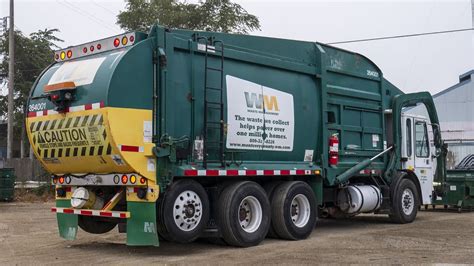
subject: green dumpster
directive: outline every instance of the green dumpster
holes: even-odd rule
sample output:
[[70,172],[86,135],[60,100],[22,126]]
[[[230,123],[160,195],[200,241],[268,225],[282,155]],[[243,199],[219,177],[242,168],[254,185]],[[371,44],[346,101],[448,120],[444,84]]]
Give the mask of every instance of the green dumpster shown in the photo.
[[15,182],[14,169],[12,168],[0,168],[0,201],[12,201],[14,196],[14,188]]

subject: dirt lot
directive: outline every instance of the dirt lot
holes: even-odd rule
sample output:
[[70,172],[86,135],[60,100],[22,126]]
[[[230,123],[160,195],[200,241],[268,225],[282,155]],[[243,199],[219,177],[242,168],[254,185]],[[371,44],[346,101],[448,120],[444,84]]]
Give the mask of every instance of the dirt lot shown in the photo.
[[48,203],[0,203],[0,265],[11,264],[93,264],[97,263],[116,264],[183,264],[187,263],[210,264],[267,264],[364,263],[378,264],[397,263],[474,263],[474,213],[437,212],[425,211],[420,213],[415,223],[406,225],[389,224],[387,216],[364,215],[348,220],[319,220],[317,228],[308,240],[293,242],[269,239],[259,246],[243,249],[208,243],[203,241],[185,245],[163,242],[159,248],[147,247],[141,248],[124,246],[126,236],[115,231],[104,235],[90,235],[80,231],[78,240],[71,242],[60,239],[57,234],[55,216],[49,210],[53,203]]

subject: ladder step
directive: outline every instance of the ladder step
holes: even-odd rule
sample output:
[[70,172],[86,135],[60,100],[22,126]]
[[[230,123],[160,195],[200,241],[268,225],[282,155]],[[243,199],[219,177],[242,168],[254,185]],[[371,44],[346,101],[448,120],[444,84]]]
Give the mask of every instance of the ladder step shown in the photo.
[[208,67],[207,68],[207,69],[215,71],[222,72],[223,70],[218,68]]
[[212,124],[221,124],[224,122],[220,121],[208,121],[205,123]]
[[224,141],[206,141],[206,144],[217,144],[215,143],[219,144],[224,143]]
[[206,87],[206,89],[220,91],[222,91],[222,88],[210,87]]
[[222,161],[220,160],[207,160],[207,163],[222,163]]
[[207,104],[215,104],[222,105],[224,104],[220,102],[206,101]]

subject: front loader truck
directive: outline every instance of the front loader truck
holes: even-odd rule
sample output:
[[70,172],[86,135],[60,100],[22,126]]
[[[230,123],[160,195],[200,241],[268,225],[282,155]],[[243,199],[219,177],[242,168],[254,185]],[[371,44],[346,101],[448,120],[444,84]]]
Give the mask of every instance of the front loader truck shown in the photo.
[[[363,213],[387,214],[396,223],[409,223],[413,221],[421,204],[432,204],[433,178],[444,172],[444,156],[436,112],[430,93],[405,94],[385,79],[380,69],[371,61],[362,55],[319,43],[209,32],[169,29],[156,25],[148,33],[132,32],[56,51],[55,62],[42,72],[33,86],[27,105],[26,129],[35,155],[52,177],[56,193],[56,205],[51,210],[56,213],[60,236],[70,240],[75,238],[79,227],[88,233],[103,234],[115,228],[127,234],[127,245],[159,245],[159,239],[183,243],[190,242],[199,237],[219,237],[230,245],[243,247],[257,245],[267,236],[291,240],[305,239],[312,233],[318,217],[348,217]],[[424,103],[430,118],[403,115],[403,108]]]

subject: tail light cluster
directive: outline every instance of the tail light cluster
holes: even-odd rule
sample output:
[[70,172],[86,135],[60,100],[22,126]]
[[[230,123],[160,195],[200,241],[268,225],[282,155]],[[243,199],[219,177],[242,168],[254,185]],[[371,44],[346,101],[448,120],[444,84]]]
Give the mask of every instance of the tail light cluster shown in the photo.
[[142,185],[146,184],[146,178],[142,177],[139,177],[139,180],[138,178],[135,174],[127,175],[128,174],[126,174],[120,175],[115,175],[113,180],[115,184],[122,184],[124,185],[129,184],[133,184]]
[[60,62],[78,58],[107,51],[124,47],[130,46],[134,44],[136,39],[136,33],[132,32],[115,36],[97,41],[92,42],[72,47],[69,47],[63,50],[56,51],[54,57],[55,61]]
[[58,176],[52,176],[52,184],[55,185],[84,186],[88,185],[107,186],[123,185],[132,186],[130,185],[140,186],[147,185],[147,180],[146,178],[134,173],[130,173],[126,174],[114,174],[96,175],[92,174],[80,177],[71,177],[70,175]]

